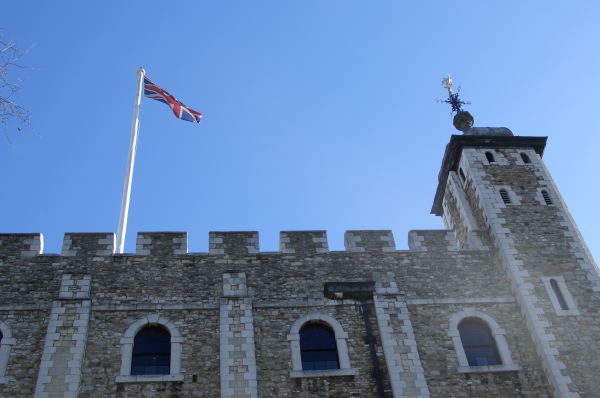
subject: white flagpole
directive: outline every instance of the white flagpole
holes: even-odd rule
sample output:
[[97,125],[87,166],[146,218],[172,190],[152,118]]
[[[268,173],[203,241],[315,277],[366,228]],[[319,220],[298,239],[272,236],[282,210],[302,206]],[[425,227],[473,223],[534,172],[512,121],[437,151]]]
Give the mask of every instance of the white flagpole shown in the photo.
[[134,107],[133,121],[132,123],[130,144],[128,162],[126,170],[120,215],[117,236],[117,243],[116,252],[120,254],[124,253],[124,244],[126,232],[131,191],[132,177],[133,173],[136,150],[139,127],[139,113],[141,101],[141,97],[145,72],[146,71],[140,66],[137,71],[138,79],[137,92]]

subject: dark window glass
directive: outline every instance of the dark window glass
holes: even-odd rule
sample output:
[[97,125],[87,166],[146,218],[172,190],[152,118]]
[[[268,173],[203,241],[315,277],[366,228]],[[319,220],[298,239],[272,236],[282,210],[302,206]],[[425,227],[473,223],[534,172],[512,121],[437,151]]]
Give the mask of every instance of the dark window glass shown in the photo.
[[545,203],[547,205],[552,205],[553,203],[550,197],[548,192],[546,190],[542,190],[541,192]]
[[502,199],[504,204],[510,204],[511,202],[510,198],[507,191],[504,189],[500,189],[500,195]]
[[303,370],[318,370],[339,369],[339,364],[336,341],[334,332],[326,325],[319,323],[310,323],[303,326],[300,331],[300,344],[302,364]]
[[131,375],[155,375],[170,374],[170,333],[162,327],[154,326],[144,328],[135,336],[133,350],[132,358]]
[[2,332],[0,330],[0,343],[1,343],[3,336]]
[[497,349],[495,340],[487,324],[477,318],[466,318],[460,322],[458,328],[464,350],[468,360],[469,366],[476,366],[499,365],[501,362]]
[[554,279],[550,279],[550,284],[562,310],[568,310],[569,308],[564,297],[560,288],[558,285],[557,281]]
[[531,161],[528,155],[524,153],[521,153],[520,155],[522,159],[525,164],[530,164],[531,162]]
[[488,162],[491,163],[495,162],[495,160],[493,154],[490,152],[485,152],[485,155]]
[[464,173],[461,167],[459,170],[459,174],[463,182],[465,182],[466,178]]

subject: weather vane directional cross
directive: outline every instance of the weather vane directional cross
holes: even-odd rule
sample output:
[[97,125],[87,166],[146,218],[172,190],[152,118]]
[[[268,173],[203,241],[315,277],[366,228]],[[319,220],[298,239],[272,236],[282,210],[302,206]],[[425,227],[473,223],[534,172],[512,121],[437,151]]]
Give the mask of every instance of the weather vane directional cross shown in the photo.
[[470,104],[469,102],[462,101],[459,97],[460,88],[455,92],[453,92],[453,82],[451,76],[448,75],[442,79],[442,85],[448,92],[448,99],[439,101],[452,105],[452,113],[456,113],[453,120],[453,123],[456,129],[464,132],[473,126],[474,120],[470,113],[462,110],[462,106]]

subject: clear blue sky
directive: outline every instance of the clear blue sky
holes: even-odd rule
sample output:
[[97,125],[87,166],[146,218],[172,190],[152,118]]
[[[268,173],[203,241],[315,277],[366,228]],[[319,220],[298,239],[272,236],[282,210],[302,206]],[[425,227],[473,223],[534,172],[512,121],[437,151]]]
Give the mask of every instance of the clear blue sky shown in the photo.
[[259,230],[262,251],[278,250],[279,230],[327,229],[332,250],[342,250],[345,229],[393,229],[398,248],[406,248],[408,230],[442,228],[441,218],[429,215],[444,147],[454,131],[447,106],[434,102],[445,94],[439,83],[445,73],[454,74],[478,126],[506,126],[518,135],[550,136],[544,158],[596,258],[600,255],[598,153],[600,146],[600,1],[409,2],[391,1],[151,1],[59,2],[3,1],[0,23],[5,37],[25,47],[36,44],[23,61],[31,68],[18,73],[24,79],[20,101],[32,111],[31,127],[23,134],[8,132],[11,142],[0,136],[1,193],[0,198],[0,231],[44,233],[47,252],[59,252],[64,232],[116,231],[129,139],[137,66],[144,65],[149,77],[205,116],[200,126],[175,119],[164,104],[144,99],[126,250],[133,253],[137,231],[188,231],[190,251],[207,251],[209,230]]

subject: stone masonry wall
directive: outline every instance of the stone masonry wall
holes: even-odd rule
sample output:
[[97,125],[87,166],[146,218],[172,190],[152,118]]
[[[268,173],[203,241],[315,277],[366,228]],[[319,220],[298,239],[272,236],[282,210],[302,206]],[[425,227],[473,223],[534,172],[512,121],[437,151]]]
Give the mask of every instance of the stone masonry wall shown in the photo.
[[[597,315],[600,304],[598,271],[584,246],[563,202],[541,160],[532,149],[495,150],[507,160],[502,164],[486,164],[481,160],[482,149],[464,149],[462,162],[471,182],[466,186],[473,208],[490,226],[495,243],[499,248],[503,261],[514,276],[512,288],[519,292],[517,296],[525,315],[539,354],[544,359],[544,366],[553,381],[555,396],[594,396],[596,392],[593,380],[595,375],[600,373],[600,346],[595,342],[600,325]],[[563,277],[568,290],[575,300],[579,315],[558,316],[543,282],[543,277]],[[500,187],[507,189],[513,203],[504,205],[497,192]],[[546,189],[554,202],[547,206],[541,197],[540,189]],[[532,160],[532,164],[524,164],[519,156],[521,152],[526,153]]]
[[[224,275],[245,275],[245,293],[237,299],[247,309],[251,299],[252,317],[239,315],[240,334],[252,324],[255,345],[257,395],[264,397],[377,397],[377,382],[372,373],[377,365],[381,370],[384,396],[389,397],[447,396],[467,396],[466,391],[481,391],[494,396],[526,396],[532,391],[548,391],[538,360],[532,355],[518,355],[532,349],[527,340],[512,336],[527,336],[526,328],[518,313],[501,263],[491,250],[461,250],[450,242],[443,231],[417,231],[413,234],[423,243],[418,251],[395,251],[393,239],[387,231],[355,231],[350,234],[352,252],[325,252],[312,249],[308,242],[321,248],[327,247],[321,234],[315,242],[313,231],[308,239],[296,235],[285,244],[286,253],[249,253],[259,246],[254,234],[237,233],[232,240],[224,232],[212,236],[224,251],[211,254],[175,254],[175,250],[182,250],[183,236],[152,234],[152,247],[160,248],[156,255],[105,255],[107,236],[101,235],[83,240],[71,235],[71,241],[86,242],[96,239],[98,247],[78,248],[87,255],[49,255],[5,260],[0,265],[0,320],[10,324],[18,342],[11,352],[6,376],[15,378],[14,384],[0,385],[3,396],[30,396],[36,380],[53,301],[60,297],[60,285],[65,275],[89,275],[91,305],[79,392],[80,397],[226,397],[221,376],[223,347],[220,310],[225,290],[241,285],[234,281],[224,285]],[[448,334],[449,317],[459,308],[478,306],[489,312],[508,333],[508,345],[520,370],[509,374],[473,375],[458,373]],[[181,378],[171,381],[117,382],[121,366],[121,341],[126,330],[137,320],[151,314],[167,318],[177,327],[181,336]],[[333,317],[348,335],[347,346],[352,374],[341,376],[291,377],[291,348],[287,337],[294,322],[305,315],[317,312]],[[329,282],[374,281],[384,274],[395,292],[383,291],[387,308],[394,311],[377,320],[374,299],[367,299],[374,339],[376,360],[370,355],[361,302],[351,299],[329,299],[324,296],[324,283]],[[252,387],[249,362],[235,363],[242,375],[240,388]],[[380,327],[392,327],[385,332],[399,337],[400,350],[383,348],[394,339],[383,338]],[[164,242],[155,242],[163,236],[174,246],[172,252]],[[400,383],[401,388],[392,389],[392,379]],[[297,250],[290,246],[295,241],[302,245]],[[247,352],[251,346],[238,346]]]

